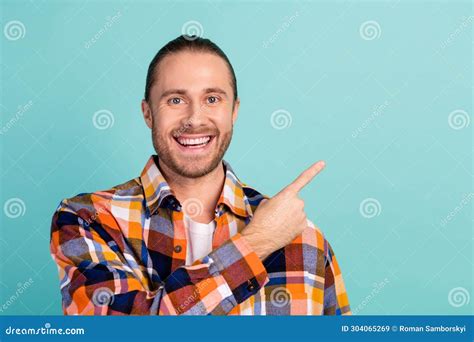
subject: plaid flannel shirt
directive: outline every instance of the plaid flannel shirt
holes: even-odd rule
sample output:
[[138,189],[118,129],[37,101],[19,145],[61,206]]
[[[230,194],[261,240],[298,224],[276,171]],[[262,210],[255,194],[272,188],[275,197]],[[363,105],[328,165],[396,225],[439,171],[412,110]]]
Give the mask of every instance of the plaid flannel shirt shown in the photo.
[[349,303],[340,269],[332,248],[319,229],[309,221],[305,231],[287,246],[274,252],[262,262],[251,249],[239,232],[251,221],[254,212],[262,199],[267,197],[239,181],[228,163],[224,161],[225,181],[215,212],[216,227],[213,237],[213,251],[191,265],[185,266],[187,240],[182,208],[157,166],[158,160],[156,155],[150,158],[139,177],[105,191],[86,193],[61,201],[52,218],[50,251],[58,267],[63,313],[70,315],[321,315],[351,315]]

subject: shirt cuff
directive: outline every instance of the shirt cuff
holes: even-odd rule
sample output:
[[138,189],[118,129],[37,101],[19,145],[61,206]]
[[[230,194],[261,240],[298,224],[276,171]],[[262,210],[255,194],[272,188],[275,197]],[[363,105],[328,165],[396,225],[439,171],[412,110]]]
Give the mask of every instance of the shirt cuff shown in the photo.
[[269,280],[267,272],[261,260],[245,240],[239,232],[224,244],[209,254],[209,257],[214,261],[211,267],[216,267],[211,272],[217,271],[221,274],[229,286],[236,300],[239,304],[257,293]]

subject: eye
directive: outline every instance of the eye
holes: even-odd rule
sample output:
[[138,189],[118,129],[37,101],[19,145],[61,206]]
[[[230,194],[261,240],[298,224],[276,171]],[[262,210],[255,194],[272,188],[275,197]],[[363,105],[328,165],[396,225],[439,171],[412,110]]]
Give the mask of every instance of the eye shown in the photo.
[[218,102],[219,100],[219,98],[215,96],[209,96],[207,99],[208,103],[210,104],[214,104]]
[[170,98],[168,101],[169,104],[178,105],[182,103],[182,99],[178,97],[172,97],[174,98]]

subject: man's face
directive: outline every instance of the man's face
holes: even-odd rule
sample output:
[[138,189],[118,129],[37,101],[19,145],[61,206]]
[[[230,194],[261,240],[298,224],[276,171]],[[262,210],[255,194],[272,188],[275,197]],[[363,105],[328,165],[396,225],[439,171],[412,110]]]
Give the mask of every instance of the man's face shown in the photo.
[[230,72],[224,60],[218,56],[210,53],[184,51],[166,56],[160,63],[157,70],[158,74],[151,89],[149,103],[142,101],[142,108],[147,125],[152,129],[153,145],[162,163],[179,175],[190,178],[200,177],[214,170],[219,164],[231,141],[234,123],[236,119],[239,106],[239,99],[234,103]]

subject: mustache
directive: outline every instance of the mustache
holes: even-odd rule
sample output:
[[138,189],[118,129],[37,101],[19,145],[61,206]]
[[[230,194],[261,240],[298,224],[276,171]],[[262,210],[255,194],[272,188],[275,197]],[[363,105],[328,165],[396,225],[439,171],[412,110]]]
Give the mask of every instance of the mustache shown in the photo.
[[202,134],[206,135],[215,136],[219,134],[219,130],[215,128],[212,127],[192,128],[189,126],[183,125],[171,131],[174,138],[178,138],[180,136],[185,133],[190,134]]

